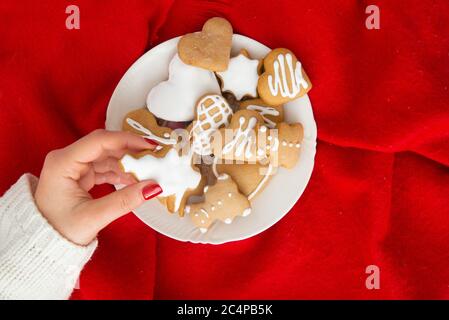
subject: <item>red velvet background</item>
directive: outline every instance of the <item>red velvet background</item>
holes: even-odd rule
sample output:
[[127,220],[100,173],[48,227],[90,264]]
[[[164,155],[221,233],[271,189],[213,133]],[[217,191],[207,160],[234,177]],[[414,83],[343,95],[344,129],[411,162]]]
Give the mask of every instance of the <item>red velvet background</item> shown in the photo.
[[[314,85],[310,94],[318,126],[319,140],[313,176],[303,196],[289,214],[271,229],[249,240],[218,246],[181,243],[157,234],[130,214],[112,224],[99,235],[99,248],[81,275],[80,289],[74,292],[74,299],[143,298],[237,298],[375,298],[449,298],[449,5],[448,1],[271,1],[142,1],[4,1],[0,5],[0,190],[4,191],[24,172],[39,173],[45,155],[49,150],[67,145],[95,128],[104,126],[106,106],[113,90],[123,74],[136,59],[153,46],[172,37],[198,30],[207,18],[218,15],[230,19],[237,33],[246,35],[273,47],[289,47],[303,63]],[[76,3],[81,9],[81,30],[65,29],[65,7]],[[373,263],[381,268],[381,290],[367,290],[365,268]],[[368,4],[379,5],[381,17],[381,30],[367,30],[365,9]],[[96,196],[111,192],[111,186],[102,186],[95,191]]]

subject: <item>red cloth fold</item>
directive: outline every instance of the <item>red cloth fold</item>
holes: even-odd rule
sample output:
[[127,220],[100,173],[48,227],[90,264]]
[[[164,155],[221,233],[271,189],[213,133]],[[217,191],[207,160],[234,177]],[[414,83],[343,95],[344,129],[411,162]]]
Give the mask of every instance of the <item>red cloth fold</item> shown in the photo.
[[[0,6],[0,139],[0,191],[4,191],[25,171],[38,174],[47,151],[67,145],[95,128],[103,127],[108,100],[122,75],[135,60],[153,46],[170,38],[200,29],[206,18],[222,15],[231,21],[236,32],[253,38],[269,46],[290,48],[302,62],[314,85],[310,95],[318,127],[318,145],[314,172],[305,193],[288,215],[272,228],[248,240],[217,246],[182,243],[160,236],[131,214],[115,222],[99,234],[99,248],[83,272],[73,299],[174,298],[291,298],[406,299],[449,298],[449,21],[448,1],[375,1],[380,10],[380,30],[366,30],[365,25],[367,1],[233,1],[109,1],[105,3],[80,0],[71,3],[64,1],[1,1]],[[74,3],[80,7],[81,30],[67,30],[65,7]],[[367,290],[365,267],[376,264],[380,269],[380,290]],[[111,186],[102,186],[93,192],[97,197],[112,191]]]

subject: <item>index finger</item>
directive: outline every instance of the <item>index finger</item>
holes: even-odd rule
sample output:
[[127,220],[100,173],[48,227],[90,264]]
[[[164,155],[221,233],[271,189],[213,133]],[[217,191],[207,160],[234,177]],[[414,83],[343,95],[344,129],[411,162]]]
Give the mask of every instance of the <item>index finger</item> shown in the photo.
[[155,147],[150,144],[142,137],[129,132],[115,131],[110,131],[98,129],[85,136],[64,149],[64,153],[66,153],[66,159],[73,162],[82,163],[89,163],[94,161],[111,151],[128,150],[137,150],[152,149]]

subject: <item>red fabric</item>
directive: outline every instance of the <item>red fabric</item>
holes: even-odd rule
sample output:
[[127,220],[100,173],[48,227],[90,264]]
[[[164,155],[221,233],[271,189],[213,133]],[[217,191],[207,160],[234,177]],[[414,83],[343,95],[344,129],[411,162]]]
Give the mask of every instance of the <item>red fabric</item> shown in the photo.
[[[314,85],[310,94],[318,127],[319,142],[313,176],[304,194],[288,215],[268,231],[248,240],[217,246],[182,243],[160,236],[131,214],[117,221],[99,234],[99,248],[81,276],[80,287],[72,297],[77,299],[142,298],[362,298],[449,298],[449,22],[449,3],[445,1],[374,1],[380,8],[381,30],[367,30],[365,8],[371,1],[262,1],[107,1],[22,1],[0,1],[0,191],[4,191],[24,172],[39,173],[45,155],[49,150],[67,145],[95,128],[103,127],[107,103],[121,76],[136,59],[153,46],[167,39],[199,29],[207,18],[218,15],[230,19],[237,33],[246,35],[273,47],[287,47],[293,50],[303,63]],[[78,4],[81,11],[81,29],[72,31],[65,29],[65,9],[68,4]],[[373,263],[381,268],[381,290],[367,290],[365,268]],[[113,189],[104,185],[94,193],[99,196]]]

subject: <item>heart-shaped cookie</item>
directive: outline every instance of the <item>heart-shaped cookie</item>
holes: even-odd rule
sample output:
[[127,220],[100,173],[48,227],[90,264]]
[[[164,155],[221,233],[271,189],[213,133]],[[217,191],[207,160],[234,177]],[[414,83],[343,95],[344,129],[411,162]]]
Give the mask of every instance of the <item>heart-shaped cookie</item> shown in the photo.
[[201,32],[190,33],[183,36],[178,43],[178,50],[179,56],[184,63],[209,70],[214,71],[225,71],[228,67],[232,42],[232,38],[233,32],[231,24],[224,18],[215,17],[210,19],[204,24]]
[[307,93],[313,87],[301,64],[290,50],[282,48],[278,48],[270,52],[264,59],[264,73],[259,77],[257,90],[260,96],[268,105],[278,105],[283,104],[300,97]]
[[169,79],[160,83],[152,88],[147,98],[147,108],[156,117],[169,121],[179,122],[190,121],[194,119],[194,108],[199,98],[207,94],[220,94],[220,88],[217,80],[213,72],[185,64],[176,53],[169,65]]

